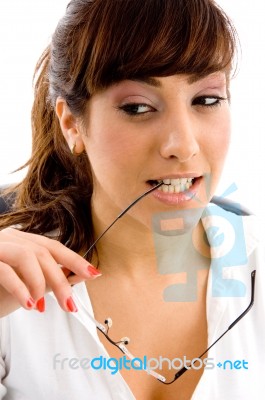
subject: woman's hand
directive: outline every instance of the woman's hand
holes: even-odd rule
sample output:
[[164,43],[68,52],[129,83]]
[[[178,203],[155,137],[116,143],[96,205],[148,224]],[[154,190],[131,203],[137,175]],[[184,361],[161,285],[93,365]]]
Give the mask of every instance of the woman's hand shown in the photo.
[[22,232],[13,228],[6,228],[0,232],[0,317],[8,314],[20,306],[28,310],[37,309],[42,312],[45,308],[44,295],[47,291],[53,291],[60,305],[63,310],[72,312],[77,311],[75,304],[72,298],[72,292],[71,285],[89,279],[93,279],[102,274],[97,270],[83,258],[57,241],[46,237],[34,234]]

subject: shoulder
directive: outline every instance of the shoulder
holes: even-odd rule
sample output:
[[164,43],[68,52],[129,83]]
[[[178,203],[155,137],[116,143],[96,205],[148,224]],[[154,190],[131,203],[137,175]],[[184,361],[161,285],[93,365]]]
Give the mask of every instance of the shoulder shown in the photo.
[[[239,222],[241,221],[245,236],[248,236],[248,242],[252,242],[252,246],[256,247],[261,238],[261,229],[260,222],[258,216],[254,214],[251,210],[241,203],[239,203],[220,197],[214,196],[211,201],[210,206],[217,208],[221,210],[223,216],[225,216],[227,221],[234,221],[238,223],[235,227],[239,228]],[[238,231],[235,233],[239,233]]]
[[204,211],[202,216],[202,220],[209,243],[214,253],[224,256],[225,254],[225,261],[230,263],[233,262],[233,265],[240,265],[245,264],[244,260],[248,258],[262,246],[259,218],[242,205],[226,199],[214,197]]
[[214,196],[211,200],[210,204],[214,204],[227,211],[240,216],[249,216],[254,214],[245,206],[240,203],[235,202],[229,199],[217,196]]
[[243,230],[245,235],[253,235],[257,239],[259,235],[259,224],[258,217],[249,209],[241,203],[230,200],[225,198],[214,196],[208,206],[205,213],[211,215],[213,219],[216,219],[216,216],[220,216],[227,222],[227,226],[232,225],[235,231],[235,234],[240,234],[239,230]]
[[203,215],[202,220],[211,249],[212,265],[215,276],[219,275],[220,281],[224,279],[234,279],[244,281],[245,286],[249,286],[250,282],[249,274],[256,269],[256,291],[260,300],[259,302],[264,311],[265,305],[265,295],[263,287],[265,276],[264,260],[265,258],[265,246],[260,218],[252,213],[246,208],[240,204],[221,199],[214,199],[207,207]]

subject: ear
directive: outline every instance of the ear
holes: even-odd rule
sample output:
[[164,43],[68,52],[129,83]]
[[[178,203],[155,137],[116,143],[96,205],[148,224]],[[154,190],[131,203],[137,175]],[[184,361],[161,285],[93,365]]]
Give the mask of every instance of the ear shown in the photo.
[[83,141],[82,136],[80,129],[80,125],[77,120],[77,119],[71,112],[66,102],[62,97],[58,97],[56,101],[56,106],[55,110],[60,123],[60,126],[64,137],[67,142],[71,152],[73,152],[77,155],[82,153],[85,148]]

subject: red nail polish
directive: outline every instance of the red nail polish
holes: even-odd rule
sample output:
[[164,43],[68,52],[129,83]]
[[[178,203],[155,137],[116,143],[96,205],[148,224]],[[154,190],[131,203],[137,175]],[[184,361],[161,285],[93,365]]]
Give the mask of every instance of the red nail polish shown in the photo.
[[68,297],[70,298],[67,298],[66,303],[67,307],[70,312],[77,312],[78,310],[74,301],[72,297]]
[[102,273],[93,266],[91,265],[88,266],[88,271],[91,277],[97,277],[102,275]]
[[44,312],[45,310],[45,301],[44,297],[40,298],[36,303],[36,307],[39,312]]
[[35,304],[35,302],[33,298],[31,297],[30,297],[27,302],[27,306],[28,308],[32,308]]

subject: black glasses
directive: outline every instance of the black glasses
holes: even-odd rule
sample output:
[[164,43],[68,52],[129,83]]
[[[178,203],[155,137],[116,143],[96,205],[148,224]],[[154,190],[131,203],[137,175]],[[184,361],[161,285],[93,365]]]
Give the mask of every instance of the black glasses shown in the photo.
[[[140,366],[139,358],[137,358],[130,352],[126,346],[129,344],[130,340],[128,337],[122,337],[119,341],[115,341],[109,337],[109,331],[112,325],[112,319],[107,317],[103,324],[100,323],[91,316],[88,312],[85,305],[75,292],[73,296],[79,310],[82,310],[86,317],[95,324],[97,329],[102,333],[110,343],[116,347],[131,360],[134,360],[134,365]],[[241,320],[249,311],[254,304],[255,282],[256,270],[251,271],[251,299],[249,304],[247,308],[237,317],[235,321],[231,323],[225,332],[217,339],[192,363],[193,365],[207,353],[219,340]],[[182,368],[176,373],[174,377],[171,381],[167,381],[165,377],[153,370],[149,369],[144,369],[148,374],[153,376],[162,383],[168,385],[174,382],[183,375],[186,371],[190,369],[191,363],[189,365]]]
[[89,252],[93,249],[98,242],[109,230],[120,218],[124,215],[137,203],[146,196],[157,189],[158,188],[163,185],[163,180],[156,185],[152,187],[152,188],[145,192],[137,198],[127,207],[118,215],[115,219],[103,232],[93,243],[89,248],[83,255],[82,257],[85,258]]
[[[250,302],[247,308],[232,322],[224,333],[218,338],[192,363],[187,366],[185,366],[179,370],[171,381],[167,381],[165,377],[153,370],[149,369],[144,369],[148,374],[153,376],[162,383],[168,385],[174,382],[183,375],[186,371],[190,369],[190,366],[195,364],[201,358],[230,330],[249,312],[252,307],[254,303],[256,270],[251,271],[251,297]],[[115,341],[109,337],[109,331],[112,325],[112,321],[110,317],[105,319],[104,324],[100,323],[91,316],[88,312],[85,305],[75,292],[73,295],[79,310],[82,310],[86,317],[95,324],[96,328],[102,333],[110,343],[116,347],[131,360],[134,360],[134,364],[137,366],[140,366],[139,357],[137,360],[128,349],[127,346],[131,340],[127,337],[122,337],[119,341]],[[139,201],[144,197],[161,186],[164,182],[160,182],[159,184],[150,189],[135,200],[124,210],[117,217],[105,230],[95,241],[85,253],[83,256],[84,257],[94,248],[97,243],[114,224],[132,207]]]

